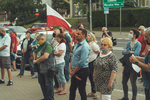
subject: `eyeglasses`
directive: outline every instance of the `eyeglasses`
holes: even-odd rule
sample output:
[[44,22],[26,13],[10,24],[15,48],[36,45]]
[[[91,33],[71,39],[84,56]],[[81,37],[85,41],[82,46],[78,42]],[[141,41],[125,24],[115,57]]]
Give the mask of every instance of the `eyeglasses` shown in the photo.
[[143,29],[138,29],[140,31]]
[[107,46],[109,44],[101,44],[102,47],[102,45]]

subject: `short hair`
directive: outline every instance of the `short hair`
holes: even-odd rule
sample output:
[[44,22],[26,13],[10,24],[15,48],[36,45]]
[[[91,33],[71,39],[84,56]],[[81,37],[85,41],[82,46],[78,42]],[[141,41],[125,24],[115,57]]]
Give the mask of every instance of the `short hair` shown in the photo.
[[82,34],[85,35],[85,39],[87,36],[87,31],[85,29],[79,28],[78,30],[82,31]]
[[112,40],[108,37],[104,37],[106,38],[103,38],[102,37],[101,42],[104,41],[108,41],[108,46],[110,49],[111,51],[113,46]]
[[107,31],[107,27],[102,27],[102,29],[106,29]]
[[78,24],[77,28],[78,30],[81,26],[82,25],[83,25],[81,22],[80,24]]
[[129,29],[133,31],[134,35],[136,35],[135,39],[136,37],[136,40],[139,36],[139,31],[136,29]]
[[41,33],[37,36],[38,37],[36,38],[45,39],[45,35],[42,33]]
[[145,31],[146,30],[144,26],[143,25],[139,26],[141,27],[141,29]]
[[1,27],[0,30],[3,32],[5,32],[5,29]]
[[88,34],[90,37],[91,39],[92,37],[92,42],[93,42],[97,43],[95,35],[91,32],[88,32]]

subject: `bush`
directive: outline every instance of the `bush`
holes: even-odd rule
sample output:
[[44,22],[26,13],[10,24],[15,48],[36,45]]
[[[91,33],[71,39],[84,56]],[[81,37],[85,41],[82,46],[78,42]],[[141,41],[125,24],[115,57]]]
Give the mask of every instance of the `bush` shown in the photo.
[[[147,27],[149,27],[150,25],[150,15],[149,11],[150,13],[150,8],[126,8],[122,9],[122,26],[125,27],[137,27],[141,25],[143,25]],[[110,8],[109,13],[107,16],[107,26],[110,27],[119,27],[120,25],[120,9],[111,9]],[[101,27],[105,26],[105,15],[103,10],[99,10],[97,11],[92,11],[92,20],[93,28],[97,27]],[[89,18],[89,12],[88,15],[88,20],[90,23]]]

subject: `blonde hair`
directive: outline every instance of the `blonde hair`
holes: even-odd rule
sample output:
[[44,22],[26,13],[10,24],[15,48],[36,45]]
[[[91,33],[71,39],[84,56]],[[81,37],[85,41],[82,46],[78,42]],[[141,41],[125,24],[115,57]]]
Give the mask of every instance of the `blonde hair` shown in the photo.
[[101,42],[106,41],[108,41],[108,46],[110,49],[111,51],[112,49],[113,44],[111,39],[107,37],[104,38],[103,39],[102,37]]
[[95,35],[91,32],[88,32],[89,37],[93,40],[90,42],[94,42],[97,43]]

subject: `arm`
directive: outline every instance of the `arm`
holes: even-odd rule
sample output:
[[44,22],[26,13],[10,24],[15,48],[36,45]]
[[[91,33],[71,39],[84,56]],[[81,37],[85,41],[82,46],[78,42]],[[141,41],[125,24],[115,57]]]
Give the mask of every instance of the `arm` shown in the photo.
[[72,42],[68,43],[70,51],[71,53],[72,51],[72,43],[70,43]]
[[110,31],[110,34],[107,33],[108,31],[103,32],[105,33],[105,35],[111,39],[112,39],[112,33]]
[[137,45],[133,53],[134,53],[135,56],[138,56],[140,54],[141,48],[141,44],[139,43],[135,44]]
[[41,57],[36,60],[33,60],[33,64],[38,63],[36,62],[41,62],[47,59],[48,59],[48,58],[50,54],[48,53],[44,53]]
[[1,47],[0,50],[0,51],[4,50],[7,46],[5,45]]
[[14,50],[15,43],[12,43],[11,52],[11,54],[13,54],[13,50]]
[[111,73],[111,74],[108,85],[108,89],[111,90],[112,89],[112,85],[116,76],[116,73],[112,72]]
[[34,61],[36,58],[36,54],[37,53],[33,52],[33,57]]
[[64,51],[65,50],[59,50],[58,52],[54,52],[54,55],[60,57]]
[[130,46],[130,42],[128,42],[125,48],[122,52],[123,55],[128,54],[130,53],[129,46],[130,48],[129,44]]
[[134,63],[138,62],[138,66],[145,71],[150,72],[150,63],[146,64],[143,63],[139,61],[133,56],[132,56],[129,58],[130,62],[136,64]]
[[149,45],[147,43],[146,46],[144,50],[141,55],[141,56],[145,56],[146,53],[149,48]]

